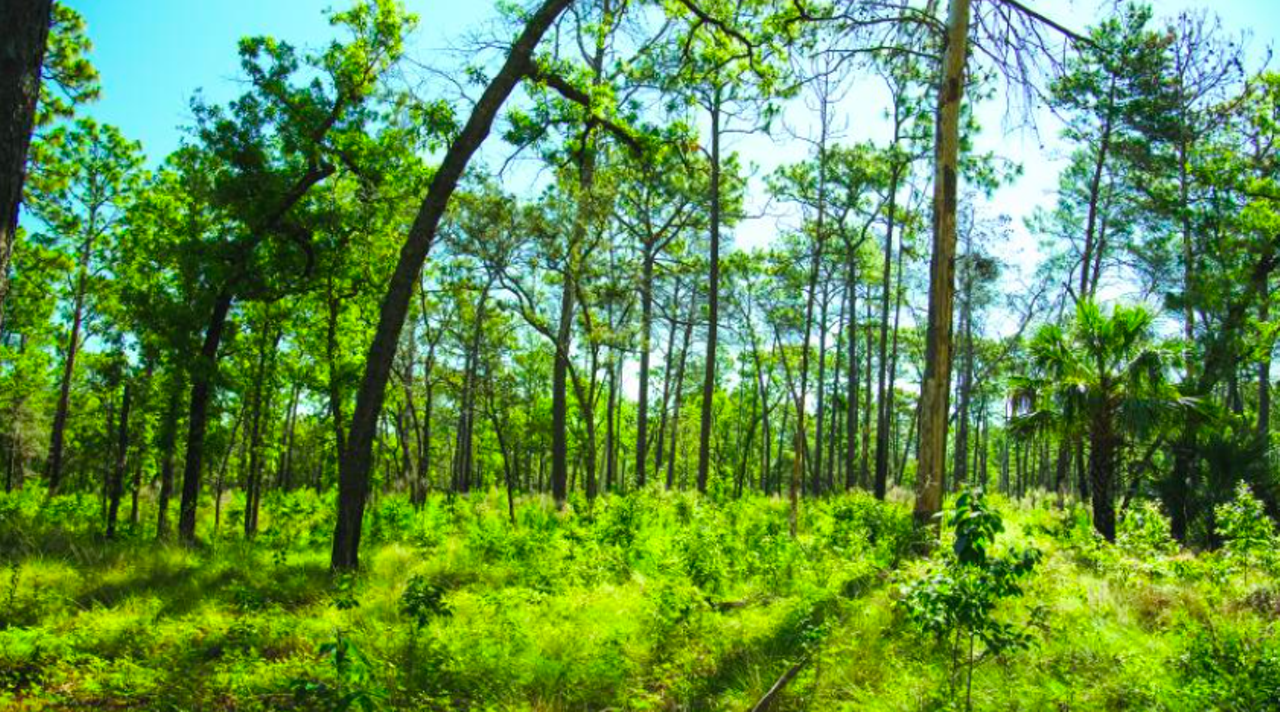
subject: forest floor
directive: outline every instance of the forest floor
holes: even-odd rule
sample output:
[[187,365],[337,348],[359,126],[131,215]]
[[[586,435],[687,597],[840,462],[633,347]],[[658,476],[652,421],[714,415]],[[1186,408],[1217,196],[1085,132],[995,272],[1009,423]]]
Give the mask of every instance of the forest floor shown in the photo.
[[[204,543],[195,549],[154,542],[154,527],[139,527],[113,543],[101,540],[99,500],[66,496],[48,502],[31,490],[0,497],[0,709],[309,710],[385,709],[676,710],[750,710],[779,682],[770,710],[963,710],[965,687],[948,642],[926,633],[904,609],[904,591],[944,567],[949,545],[921,558],[907,505],[853,494],[802,503],[798,538],[789,537],[786,501],[757,496],[720,502],[674,492],[613,496],[559,513],[542,497],[519,500],[515,527],[499,492],[454,499],[434,495],[418,512],[394,496],[377,501],[370,512],[361,574],[334,579],[328,574],[329,498],[305,492],[268,498],[257,539],[244,541],[236,503],[226,506],[218,535],[202,520]],[[996,617],[1026,633],[1028,645],[977,664],[970,694],[974,710],[1280,710],[1280,584],[1272,566],[1247,557],[1179,552],[1169,541],[1164,521],[1148,508],[1126,518],[1117,545],[1095,538],[1081,509],[1057,511],[1047,499],[1014,503],[993,497],[1005,521],[996,551],[1036,547],[1043,555],[1018,595],[997,608]]]

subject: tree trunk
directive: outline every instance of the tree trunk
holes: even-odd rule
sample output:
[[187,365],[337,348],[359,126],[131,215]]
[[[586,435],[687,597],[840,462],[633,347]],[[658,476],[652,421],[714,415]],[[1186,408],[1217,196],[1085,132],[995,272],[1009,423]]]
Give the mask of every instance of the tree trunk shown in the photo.
[[338,360],[338,350],[337,335],[340,310],[340,298],[334,294],[334,287],[330,279],[327,296],[326,349],[327,381],[331,424],[334,431],[335,447],[340,456],[345,452],[346,442],[342,409],[343,401],[340,367]]
[[813,494],[816,496],[821,494],[823,489],[823,465],[826,407],[825,391],[826,377],[826,336],[828,301],[825,293],[819,310],[818,337],[818,367],[816,385],[815,442],[813,470],[811,474]]
[[[1259,437],[1265,442],[1269,441],[1270,426],[1271,394],[1270,374],[1272,348],[1267,348],[1258,363],[1258,397],[1257,430]],[[1269,286],[1265,281],[1261,291],[1259,307],[1259,323],[1269,323],[1269,307],[1270,295]]]
[[1094,170],[1090,180],[1085,231],[1085,242],[1082,255],[1079,299],[1092,299],[1097,289],[1096,281],[1090,281],[1090,270],[1095,257],[1095,249],[1099,252],[1096,258],[1100,266],[1102,246],[1097,241],[1098,210],[1103,173],[1110,146],[1112,127],[1111,110],[1114,102],[1116,89],[1116,79],[1113,75],[1110,81],[1108,93],[1108,101],[1095,156]]
[[[85,240],[80,254],[73,310],[72,326],[66,345],[58,401],[52,428],[48,470],[48,495],[56,494],[61,483],[62,467],[66,427],[69,415],[70,396],[76,360],[79,349],[88,293],[88,283],[92,245],[92,237]],[[91,235],[94,228],[90,225]]]
[[859,481],[864,488],[872,486],[870,468],[871,448],[870,435],[871,431],[872,399],[874,389],[873,382],[872,355],[874,350],[873,313],[873,304],[870,293],[870,284],[864,302],[866,310],[864,327],[865,341],[863,362],[864,366],[865,387],[863,391],[864,401],[862,409],[861,450],[862,455],[859,461]]
[[170,375],[171,380],[169,397],[159,439],[159,448],[161,452],[161,461],[160,484],[157,505],[157,540],[166,540],[170,533],[168,517],[168,507],[173,491],[177,432],[179,424],[182,396],[182,380],[176,369]]
[[188,544],[194,543],[196,534],[196,518],[206,431],[209,402],[218,365],[218,352],[223,332],[233,300],[231,291],[224,289],[216,298],[200,354],[191,372],[191,392],[188,415],[188,431],[179,517],[179,539]]
[[642,266],[641,295],[641,334],[637,418],[636,454],[635,458],[637,487],[643,488],[646,484],[649,394],[650,360],[652,333],[653,285],[654,279],[654,256],[647,247]]
[[[887,211],[887,223],[884,247],[883,276],[880,317],[877,399],[877,420],[875,449],[874,488],[877,497],[882,499],[887,489],[889,457],[889,424],[892,406],[892,398],[887,389],[892,388],[888,381],[888,354],[890,302],[892,280],[893,238],[896,216],[896,201],[901,171],[900,164],[895,156],[890,175]],[[895,148],[898,141],[895,136]]]
[[127,381],[124,385],[118,425],[116,461],[112,473],[108,494],[110,499],[106,527],[106,539],[115,539],[119,510],[128,464],[129,432],[129,418],[131,406],[131,385]]
[[29,149],[39,98],[46,45],[52,18],[52,0],[0,0],[0,27],[5,28],[0,43],[0,168],[0,325],[3,321],[4,306],[9,290],[9,267],[17,234],[19,207],[21,202]]
[[302,386],[302,382],[297,382],[292,386],[286,418],[286,426],[284,450],[277,480],[277,488],[285,492],[291,491],[293,484],[293,456],[297,416],[297,412]]
[[670,440],[670,453],[667,463],[666,490],[672,490],[674,483],[674,473],[680,422],[680,411],[682,400],[685,370],[690,344],[694,319],[691,312],[685,324],[681,350],[674,385],[674,402]]
[[1117,445],[1115,437],[1111,430],[1110,415],[1102,415],[1095,420],[1090,435],[1091,456],[1090,461],[1090,473],[1094,522],[1095,529],[1108,541],[1114,542],[1116,531],[1116,517],[1114,499],[1114,474]]
[[720,265],[721,189],[720,143],[721,137],[721,89],[717,86],[713,91],[710,110],[711,136],[709,217],[710,229],[708,293],[708,315],[705,371],[702,389],[697,482],[698,491],[704,494],[706,490],[710,464],[710,442],[716,371]]
[[[615,485],[615,480],[617,473],[617,439],[615,413],[618,398],[617,397],[618,381],[617,374],[618,366],[611,358],[608,367],[606,421],[605,453],[606,457],[605,491],[612,491]],[[616,359],[616,353],[611,355]]]
[[[846,397],[847,402],[845,432],[846,441],[845,462],[845,490],[854,488],[857,470],[858,452],[859,399],[860,395],[858,368],[858,310],[856,289],[857,277],[856,255],[851,247],[847,250],[846,261],[847,275],[846,284],[849,306],[847,330],[848,354]],[[884,499],[884,492],[876,492],[876,498]]]
[[[244,528],[246,538],[253,538],[257,532],[262,489],[263,458],[261,452],[263,439],[263,418],[269,417],[271,394],[274,389],[274,358],[282,332],[278,328],[269,343],[265,332],[260,347],[258,371],[254,393],[254,409],[249,446],[249,478],[246,494],[246,506]],[[267,391],[264,402],[263,389]]]
[[665,455],[664,440],[666,431],[670,401],[670,392],[673,372],[671,366],[674,358],[675,338],[679,324],[678,317],[680,303],[679,299],[681,283],[677,278],[673,289],[670,310],[670,321],[663,373],[663,386],[658,429],[654,451],[654,461],[655,477],[661,477],[662,471],[663,459]]
[[462,130],[449,147],[436,171],[403,247],[380,308],[379,319],[370,348],[346,447],[340,463],[338,512],[331,561],[333,570],[357,568],[361,526],[369,482],[373,444],[386,386],[410,301],[420,272],[450,198],[471,158],[487,136],[498,113],[515,86],[532,68],[532,56],[543,35],[573,0],[546,0],[527,20],[523,30],[511,49],[502,67],[487,86]]
[[920,455],[918,459],[917,494],[913,517],[919,525],[932,524],[941,507],[945,459],[951,356],[951,340],[954,293],[960,109],[963,94],[971,0],[951,0],[947,28],[947,39],[938,92],[937,127],[933,206],[934,243],[931,260],[925,367],[921,391]]
[[[957,428],[953,458],[953,483],[957,488],[969,480],[967,469],[969,446],[971,397],[973,372],[972,294],[973,284],[972,265],[967,265],[963,281],[963,294],[961,306],[961,326],[964,343],[963,364],[958,391],[959,401],[956,414]],[[967,253],[971,254],[971,246],[967,246]]]
[[847,292],[841,295],[839,309],[836,320],[835,353],[831,386],[831,399],[829,433],[827,444],[825,488],[832,493],[836,492],[835,475],[838,467],[837,456],[838,444],[840,440],[839,397],[839,387],[843,363],[843,348],[844,341],[841,337],[841,326],[844,324],[848,297]]

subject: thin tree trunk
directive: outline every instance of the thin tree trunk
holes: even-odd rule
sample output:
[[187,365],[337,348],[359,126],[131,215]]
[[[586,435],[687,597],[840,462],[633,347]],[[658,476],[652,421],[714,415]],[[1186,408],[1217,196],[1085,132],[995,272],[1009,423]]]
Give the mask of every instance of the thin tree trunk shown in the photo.
[[[858,311],[856,287],[857,281],[856,253],[849,247],[846,257],[847,280],[846,284],[849,306],[847,330],[848,354],[846,397],[847,402],[845,432],[846,437],[845,466],[845,490],[854,488],[857,470],[858,446],[859,399],[860,395],[858,369]],[[878,491],[875,496],[879,499],[884,499],[884,493]]]
[[380,308],[379,319],[366,361],[366,370],[358,394],[347,445],[340,462],[338,511],[331,562],[333,570],[357,568],[362,518],[368,491],[373,445],[386,386],[410,301],[420,272],[448,203],[470,159],[486,138],[498,113],[517,83],[533,69],[532,56],[543,36],[573,0],[546,0],[528,18],[520,35],[512,47],[502,67],[487,86],[462,130],[450,145],[436,171],[401,252]]
[[[1265,442],[1269,440],[1270,426],[1271,396],[1270,374],[1271,366],[1271,348],[1266,348],[1258,364],[1258,398],[1257,431],[1260,438]],[[1259,309],[1259,322],[1264,324],[1269,322],[1270,302],[1269,285],[1264,281],[1260,296]]]
[[[901,173],[901,165],[895,156],[890,175],[887,211],[887,225],[884,245],[883,276],[880,317],[877,401],[877,422],[875,448],[874,488],[877,498],[883,498],[887,488],[889,457],[888,445],[889,435],[889,424],[892,406],[891,384],[888,380],[888,355],[890,296],[892,291],[893,241],[896,217],[896,202]],[[895,129],[899,124],[896,118],[898,111],[895,101]],[[896,313],[895,315],[895,343],[896,347]],[[893,144],[897,147],[897,135]]]
[[720,156],[721,124],[721,90],[718,85],[713,91],[710,112],[711,134],[709,219],[710,229],[708,293],[708,316],[705,370],[702,388],[697,483],[698,492],[706,492],[710,463],[710,442],[716,370],[719,306],[721,202],[720,190],[721,174]]
[[641,334],[637,418],[636,455],[635,459],[637,487],[643,488],[646,484],[649,393],[650,362],[652,343],[652,326],[654,263],[654,255],[646,248],[642,268],[641,291]]
[[109,507],[106,526],[106,539],[115,539],[118,515],[128,464],[129,432],[129,420],[131,405],[131,384],[126,380],[124,385],[118,425],[116,461],[112,473],[109,489]]
[[[80,253],[73,310],[72,325],[64,352],[63,369],[55,415],[52,428],[48,470],[48,490],[50,495],[56,494],[61,484],[62,466],[65,438],[65,432],[70,410],[70,395],[76,360],[79,348],[88,292],[88,282],[93,241],[91,237],[85,240]],[[91,213],[89,229],[91,233],[96,229],[92,224],[94,220]]]
[[690,313],[686,322],[682,342],[682,346],[674,384],[674,402],[670,440],[670,455],[667,462],[666,489],[671,490],[674,484],[674,475],[677,446],[680,424],[680,408],[681,408],[685,370],[691,340],[694,314]]
[[663,370],[663,386],[658,429],[654,451],[654,463],[655,477],[660,477],[662,473],[663,458],[665,454],[664,441],[668,418],[668,413],[673,372],[671,367],[674,356],[675,336],[678,327],[679,299],[681,283],[677,278],[673,290],[670,311],[671,316]]

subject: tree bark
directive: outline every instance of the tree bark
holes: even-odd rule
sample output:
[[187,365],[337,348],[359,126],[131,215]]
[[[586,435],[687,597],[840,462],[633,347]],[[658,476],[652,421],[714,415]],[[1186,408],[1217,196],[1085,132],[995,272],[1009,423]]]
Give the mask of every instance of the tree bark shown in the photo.
[[[882,292],[881,297],[877,399],[877,421],[875,447],[874,491],[878,499],[883,499],[887,490],[889,455],[889,426],[892,404],[892,397],[887,390],[893,388],[888,382],[888,350],[890,301],[893,267],[893,238],[896,216],[896,201],[901,171],[901,166],[895,153],[891,168],[887,212],[887,221],[884,251]],[[894,148],[898,141],[895,135]],[[895,129],[899,124],[895,120]],[[897,112],[895,103],[895,117]]]
[[72,326],[66,345],[58,401],[52,428],[48,470],[48,491],[51,496],[56,494],[61,482],[66,425],[69,417],[70,394],[80,342],[88,293],[88,283],[93,244],[93,236],[96,232],[95,213],[90,211],[89,235],[84,241],[80,252],[73,309]]
[[931,262],[925,367],[921,391],[920,455],[918,459],[917,488],[914,517],[918,525],[932,524],[942,504],[942,486],[945,464],[954,293],[960,109],[963,95],[970,9],[970,0],[951,0],[947,28],[947,39],[938,91],[937,126],[933,206],[934,241]]
[[233,301],[232,293],[225,288],[216,298],[200,353],[191,372],[191,392],[188,414],[188,430],[179,517],[179,537],[184,543],[194,544],[196,535],[196,516],[201,479],[209,401],[213,382],[217,370],[218,352],[227,318]]
[[[1258,364],[1258,399],[1257,430],[1259,437],[1265,442],[1269,441],[1270,427],[1271,391],[1270,377],[1272,348],[1267,348]],[[1260,293],[1259,312],[1259,321],[1264,324],[1269,322],[1270,302],[1270,293],[1269,286],[1265,281]]]
[[[858,364],[858,310],[856,289],[857,277],[856,253],[849,247],[846,257],[846,267],[847,271],[846,284],[849,305],[847,330],[848,358],[846,377],[846,398],[847,402],[845,430],[845,489],[850,491],[855,485],[858,457],[859,387]],[[884,493],[876,493],[877,498],[883,499]]]
[[654,266],[655,258],[650,249],[646,247],[642,267],[641,294],[641,334],[637,415],[636,458],[636,475],[637,487],[642,488],[646,485],[649,392],[650,364],[650,353],[652,346],[652,323]]
[[705,369],[702,390],[697,481],[698,492],[706,492],[710,463],[710,444],[716,371],[720,267],[721,189],[720,143],[721,137],[721,89],[717,86],[713,91],[710,109],[711,135],[709,222],[710,226],[707,339]]
[[365,373],[358,394],[347,443],[340,462],[338,511],[331,560],[333,570],[357,568],[361,528],[368,487],[377,422],[400,335],[417,279],[449,201],[470,159],[486,138],[498,113],[515,86],[533,67],[533,53],[543,36],[573,0],[546,0],[529,18],[501,68],[486,88],[461,132],[449,147],[436,171],[403,247],[380,308],[378,324],[367,356]]
[[109,491],[109,507],[106,526],[106,539],[115,539],[120,503],[123,494],[124,482],[128,465],[129,431],[129,420],[131,405],[131,385],[126,381],[123,390],[121,409],[118,421],[117,445],[116,460],[112,473]]
[[674,383],[674,406],[671,420],[670,451],[667,462],[666,487],[668,491],[672,489],[674,485],[675,464],[680,423],[680,412],[682,400],[685,371],[692,333],[694,320],[693,314],[689,312],[682,340],[682,345]]
[[4,307],[9,290],[9,268],[17,233],[19,209],[21,203],[29,150],[39,100],[45,51],[52,18],[52,0],[0,0],[0,27],[5,28],[0,43],[0,170],[0,325],[3,321]]

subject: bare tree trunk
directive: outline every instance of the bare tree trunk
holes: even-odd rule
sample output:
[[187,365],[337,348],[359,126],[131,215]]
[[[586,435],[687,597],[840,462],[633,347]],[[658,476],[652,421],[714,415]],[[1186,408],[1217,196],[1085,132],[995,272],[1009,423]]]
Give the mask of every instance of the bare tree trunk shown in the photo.
[[[618,383],[617,374],[618,366],[611,358],[608,365],[607,388],[606,426],[605,451],[606,461],[605,492],[612,491],[615,486],[615,480],[617,473],[617,439],[615,415],[615,408],[617,404],[617,393]],[[616,358],[616,353],[612,355]]]
[[830,418],[827,454],[825,460],[826,464],[826,473],[825,484],[827,491],[832,493],[836,491],[835,476],[838,465],[836,456],[840,439],[839,414],[839,392],[840,376],[843,363],[843,348],[844,340],[840,337],[841,327],[844,323],[848,296],[847,292],[840,295],[840,305],[836,320],[835,355],[831,385],[833,406],[829,409],[831,414]]
[[667,462],[666,489],[671,490],[674,485],[674,475],[677,446],[680,424],[680,411],[682,400],[685,369],[692,333],[694,320],[691,312],[685,324],[681,350],[674,385],[674,402],[670,440],[670,455]]
[[637,418],[636,453],[635,459],[637,487],[642,488],[646,485],[649,393],[650,363],[650,354],[652,346],[652,327],[654,264],[654,257],[647,248],[642,267],[641,292],[641,334]]
[[670,401],[670,390],[672,382],[672,361],[674,357],[675,337],[678,325],[679,301],[681,282],[677,279],[673,289],[670,310],[670,320],[663,372],[663,386],[659,418],[659,422],[654,451],[654,461],[655,477],[660,477],[662,473],[663,458],[665,454],[664,444]]
[[716,370],[720,267],[721,189],[720,143],[721,137],[721,91],[718,86],[714,89],[710,110],[711,134],[709,221],[710,231],[708,294],[708,316],[705,370],[702,389],[697,486],[700,493],[706,492],[710,463],[710,442]]
[[[967,468],[969,447],[971,394],[974,369],[973,358],[973,309],[972,300],[973,280],[972,265],[968,264],[962,280],[963,292],[960,317],[964,351],[963,356],[963,364],[958,391],[959,401],[956,414],[957,426],[953,459],[953,483],[957,488],[968,480]],[[968,256],[972,254],[971,239],[966,235],[966,251]]]
[[[1269,440],[1270,426],[1271,396],[1270,374],[1271,366],[1271,349],[1267,348],[1258,363],[1258,399],[1257,430],[1259,437],[1265,441]],[[1259,311],[1259,323],[1269,323],[1270,295],[1269,285],[1264,281],[1260,296]]]
[[819,311],[818,368],[816,384],[817,399],[815,417],[815,441],[813,470],[811,474],[813,494],[816,496],[821,494],[823,489],[823,464],[826,406],[825,392],[826,376],[826,337],[828,302],[828,295],[824,294]]
[[[62,467],[66,427],[69,415],[71,390],[76,360],[79,349],[88,293],[88,282],[93,241],[91,236],[85,240],[80,252],[71,328],[64,353],[63,370],[56,410],[51,433],[48,470],[48,490],[50,495],[56,494],[61,483]],[[91,225],[94,219],[91,212],[90,235],[96,229]]]
[[[1108,92],[1108,98],[1101,128],[1101,135],[1096,149],[1093,173],[1090,180],[1085,231],[1085,242],[1082,255],[1079,299],[1092,299],[1097,289],[1096,281],[1090,281],[1090,272],[1094,259],[1101,265],[1102,247],[1097,238],[1098,211],[1103,173],[1110,146],[1113,123],[1111,113],[1116,91],[1116,79],[1113,75],[1110,81]],[[1098,253],[1095,259],[1095,249]]]
[[[846,260],[847,275],[846,279],[849,307],[847,330],[848,356],[846,399],[848,404],[846,414],[845,490],[854,488],[858,459],[859,386],[858,365],[858,310],[856,289],[857,277],[856,255],[851,248],[847,251]],[[883,499],[883,493],[878,493],[876,497]]]
[[873,310],[873,303],[870,292],[869,284],[865,302],[865,336],[864,361],[865,373],[864,406],[862,410],[861,448],[862,456],[859,463],[859,481],[864,488],[872,486],[870,469],[871,449],[870,435],[871,431],[872,397],[874,389],[873,382],[872,355],[874,351]]
[[302,386],[301,382],[297,382],[292,386],[286,418],[286,428],[284,442],[284,450],[277,480],[277,488],[286,492],[291,491],[293,484],[293,457],[297,416],[297,412]]
[[[877,402],[877,423],[875,448],[874,491],[877,497],[883,499],[887,489],[889,450],[889,426],[892,407],[891,382],[887,382],[888,376],[888,349],[890,301],[893,269],[893,239],[896,217],[896,202],[901,173],[901,166],[896,156],[891,168],[887,212],[887,223],[884,247],[883,280],[881,297]],[[895,313],[895,342],[896,346],[896,317]],[[897,147],[897,136],[893,145]],[[895,117],[897,111],[895,102]]]
[[116,461],[113,469],[108,493],[110,501],[106,525],[106,538],[111,539],[115,538],[118,515],[128,463],[129,433],[129,418],[131,406],[131,386],[127,379],[124,385],[118,425]]
[[930,525],[941,508],[945,459],[951,356],[951,345],[954,292],[960,110],[963,94],[971,0],[951,0],[947,28],[947,38],[938,91],[936,163],[934,181],[933,214],[934,240],[931,264],[925,367],[921,391],[921,439],[914,518],[919,525]]

